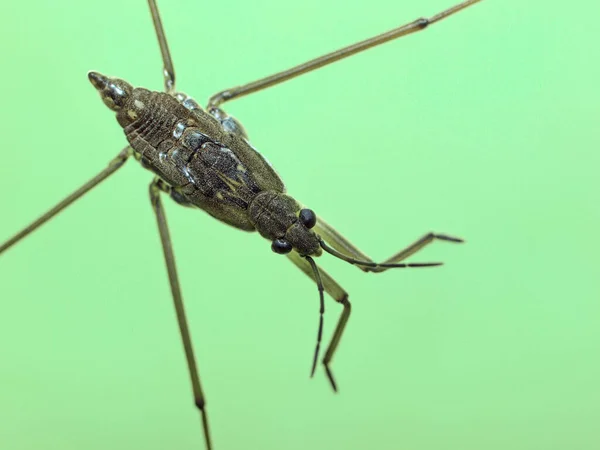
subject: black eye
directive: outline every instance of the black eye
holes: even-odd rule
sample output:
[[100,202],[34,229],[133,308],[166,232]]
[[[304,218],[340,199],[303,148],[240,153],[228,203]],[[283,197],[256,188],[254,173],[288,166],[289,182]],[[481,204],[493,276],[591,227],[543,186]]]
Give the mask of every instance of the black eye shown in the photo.
[[315,214],[312,210],[308,209],[302,209],[299,214],[299,218],[302,223],[309,229],[314,227],[316,223],[317,219]]
[[289,253],[292,249],[293,248],[291,244],[287,241],[283,239],[275,239],[272,243],[271,247],[274,252],[280,254],[285,254]]

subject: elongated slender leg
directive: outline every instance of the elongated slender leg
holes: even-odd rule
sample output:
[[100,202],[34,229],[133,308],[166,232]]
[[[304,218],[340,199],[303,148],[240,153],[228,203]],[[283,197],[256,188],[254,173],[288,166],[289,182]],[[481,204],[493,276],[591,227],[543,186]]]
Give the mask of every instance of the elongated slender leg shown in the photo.
[[108,167],[60,202],[40,217],[2,244],[0,246],[0,254],[27,236],[85,194],[119,169],[127,160],[131,153],[131,149],[128,147],[123,150],[109,163]]
[[315,262],[313,258],[309,256],[305,256],[306,261],[311,265],[313,271],[314,277],[314,281],[316,282],[319,293],[320,304],[319,315],[319,322],[317,336],[317,343],[315,349],[312,367],[311,372],[311,378],[313,377],[315,372],[321,344],[323,328],[324,314],[325,310],[324,303],[324,287],[321,278],[319,269]]
[[[343,309],[331,340],[328,346],[322,361],[328,378],[334,391],[338,391],[337,385],[334,377],[329,365],[339,344],[341,338],[351,312],[351,305],[348,298],[348,293],[324,270],[317,266],[324,289],[334,300],[342,305]],[[318,282],[315,273],[308,260],[293,251],[287,255],[293,263],[316,283]]]
[[208,107],[216,107],[229,100],[256,92],[283,82],[370,48],[409,34],[423,30],[428,26],[472,5],[482,0],[467,0],[441,12],[429,18],[420,18],[414,21],[394,29],[314,59],[291,68],[241,86],[230,88],[213,95],[209,100]]
[[162,182],[163,181],[156,177],[149,187],[151,203],[156,216],[163,250],[176,314],[179,328],[183,344],[193,391],[194,399],[196,407],[200,410],[203,429],[207,449],[211,450],[212,446],[210,436],[206,408],[206,401],[202,390],[190,336],[177,274],[174,256],[165,213],[160,197],[160,190],[170,194],[170,188]]
[[[356,259],[373,263],[372,259],[351,243],[342,235],[326,222],[322,218],[318,217],[314,230],[320,236],[337,251],[348,256]],[[464,242],[462,239],[441,234],[435,234],[430,232],[425,235],[404,249],[398,252],[380,264],[393,264],[401,262],[421,249],[436,240],[446,241],[456,243],[460,243]],[[391,267],[367,267],[356,264],[357,267],[365,272],[383,272]],[[442,263],[421,263],[412,267],[425,267],[431,265],[439,265]]]
[[175,89],[175,73],[166,37],[162,23],[157,5],[155,0],[148,0],[148,2],[154,25],[163,61],[163,71],[165,90],[168,93],[173,93]]

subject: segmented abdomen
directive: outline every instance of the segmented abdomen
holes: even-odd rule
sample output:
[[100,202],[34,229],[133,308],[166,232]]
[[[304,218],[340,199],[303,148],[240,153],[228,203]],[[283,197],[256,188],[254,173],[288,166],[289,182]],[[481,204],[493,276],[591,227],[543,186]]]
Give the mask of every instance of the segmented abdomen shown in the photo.
[[[128,140],[135,151],[139,154],[142,164],[184,195],[189,202],[201,206],[208,199],[212,199],[216,202],[225,202],[246,209],[254,197],[260,190],[236,155],[216,139],[202,132],[195,117],[174,98],[164,93],[149,92],[143,97],[142,115],[124,130]],[[221,127],[216,120],[209,118],[215,122],[215,127]]]

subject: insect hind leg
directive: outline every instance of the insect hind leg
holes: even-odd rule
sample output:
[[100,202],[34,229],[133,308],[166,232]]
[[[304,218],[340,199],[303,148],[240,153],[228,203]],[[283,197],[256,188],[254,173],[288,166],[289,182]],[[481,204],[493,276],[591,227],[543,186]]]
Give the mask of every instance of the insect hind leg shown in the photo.
[[148,3],[157,37],[163,62],[163,71],[165,90],[168,93],[173,93],[175,90],[175,73],[168,44],[157,5],[155,0],[148,0]]
[[17,233],[11,238],[0,245],[0,254],[27,236],[76,201],[111,175],[124,165],[132,152],[130,147],[126,147],[109,163],[108,167],[101,172],[68,196],[26,227]]

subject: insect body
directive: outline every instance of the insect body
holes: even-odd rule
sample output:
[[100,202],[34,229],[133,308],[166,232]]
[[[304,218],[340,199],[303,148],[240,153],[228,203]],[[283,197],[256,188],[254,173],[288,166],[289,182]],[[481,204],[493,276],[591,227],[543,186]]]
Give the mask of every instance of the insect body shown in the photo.
[[202,209],[214,217],[241,230],[256,231],[271,242],[273,252],[284,254],[316,283],[320,301],[320,316],[311,374],[315,373],[322,336],[325,292],[344,307],[322,360],[325,372],[333,389],[337,391],[337,385],[330,368],[330,364],[343,334],[351,309],[348,293],[327,273],[318,266],[314,259],[325,252],[354,265],[366,272],[380,272],[393,268],[437,266],[442,263],[407,263],[403,261],[433,241],[463,242],[459,239],[441,234],[428,233],[409,246],[393,255],[382,263],[376,263],[317,215],[286,194],[283,182],[265,158],[250,145],[242,125],[219,108],[226,101],[264,89],[379,44],[421,30],[481,0],[468,0],[427,19],[419,19],[395,29],[259,80],[218,93],[210,98],[206,109],[201,108],[193,99],[175,91],[175,73],[155,0],[148,0],[163,59],[166,92],[156,92],[134,87],[121,79],[108,77],[96,72],[88,73],[89,80],[98,91],[103,101],[116,115],[129,143],[110,163],[108,167],[28,226],[0,246],[0,254],[29,234],[115,172],[133,155],[146,168],[156,175],[149,188],[151,203],[157,220],[174,304],[191,380],[195,404],[200,411],[206,447],[212,448],[205,402],[187,324],[161,193],[166,193],[179,204]]
[[303,255],[321,255],[321,250],[317,237],[299,218],[301,207],[295,200],[284,193],[284,184],[270,165],[246,140],[244,131],[236,121],[217,108],[212,108],[213,116],[200,108],[196,102],[182,94],[174,95],[133,87],[123,80],[107,77],[96,72],[89,72],[89,79],[99,92],[105,104],[116,113],[117,120],[122,127],[133,151],[142,164],[160,177],[160,186],[180,204],[199,207],[218,219],[240,229],[250,231],[257,230],[264,237],[274,242],[274,248],[294,250]]

